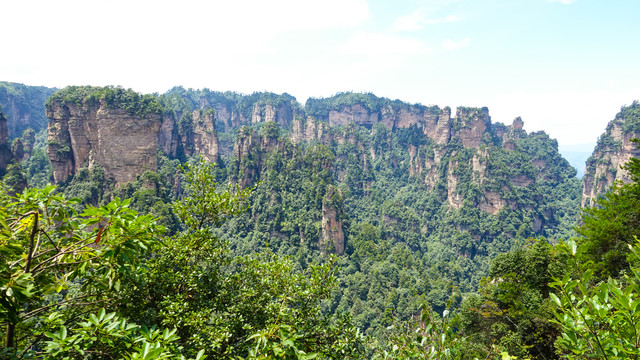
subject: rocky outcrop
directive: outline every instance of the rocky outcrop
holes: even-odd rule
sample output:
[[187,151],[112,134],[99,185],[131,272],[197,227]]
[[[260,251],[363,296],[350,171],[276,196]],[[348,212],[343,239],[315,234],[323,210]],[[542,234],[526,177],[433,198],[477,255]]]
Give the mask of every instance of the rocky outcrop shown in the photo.
[[294,112],[291,103],[283,102],[279,106],[275,106],[269,103],[254,103],[252,112],[251,123],[274,122],[284,127],[288,126],[292,121],[294,117]]
[[491,124],[490,118],[488,114],[488,109],[484,108],[480,109],[476,108],[465,108],[459,107],[457,110],[457,114],[452,126],[453,132],[452,137],[455,137],[459,139],[465,147],[477,147],[481,144],[483,135],[487,129]]
[[251,95],[243,95],[223,93],[213,93],[208,96],[201,97],[201,108],[210,107],[215,110],[216,120],[225,131],[238,128],[242,126],[267,122],[275,122],[284,127],[288,127],[292,122],[296,115],[296,110],[297,104],[294,98],[285,94],[279,95],[268,93],[258,93]]
[[337,110],[329,110],[328,123],[333,126],[338,125],[347,125],[353,123],[366,126],[371,126],[377,123],[380,119],[380,114],[376,112],[371,112],[361,104],[357,104],[350,106],[343,106]]
[[342,194],[339,189],[334,186],[328,186],[327,191],[322,202],[322,214],[320,246],[321,252],[325,253],[330,252],[334,252],[338,254],[343,254],[345,246],[345,238],[343,228],[343,222],[341,216],[343,204],[342,205],[343,199]]
[[252,128],[242,128],[238,133],[234,147],[234,165],[235,174],[231,173],[231,179],[244,188],[248,187],[257,181],[259,174],[260,157],[259,146],[260,146],[258,134]]
[[452,123],[451,114],[451,109],[448,107],[444,107],[439,114],[437,123],[435,123],[433,127],[433,131],[429,131],[429,127],[425,127],[425,133],[431,138],[438,144],[446,144],[450,141],[451,135],[451,127]]
[[4,171],[13,158],[11,148],[9,144],[9,135],[7,125],[7,119],[4,114],[0,111],[0,170]]
[[302,142],[316,141],[322,144],[328,145],[333,139],[329,126],[325,122],[321,122],[312,117],[307,117],[305,121],[301,118],[297,118],[292,121],[292,126],[290,138],[293,143],[296,144]]
[[623,167],[632,157],[640,159],[640,151],[631,140],[635,138],[640,138],[640,105],[637,101],[630,106],[624,107],[608,125],[604,133],[599,139],[592,155],[587,161],[585,173],[583,177],[583,183],[582,206],[591,206],[599,196],[607,192],[610,187],[617,181],[627,183],[631,181],[629,174]]
[[139,115],[133,114],[126,108],[126,104],[109,104],[104,99],[90,101],[86,99],[79,103],[71,102],[53,98],[46,106],[46,115],[50,119],[49,127],[47,155],[52,162],[54,181],[58,183],[67,181],[81,167],[99,165],[103,167],[106,176],[114,179],[117,185],[136,180],[136,175],[146,170],[153,170],[157,169],[156,154],[158,146],[158,136],[162,123],[162,114],[158,111]]
[[[183,126],[181,137],[181,145],[185,155],[194,155],[198,154],[203,156],[208,161],[218,163],[219,145],[216,133],[214,115],[215,113],[213,109],[205,110],[194,110],[191,115],[190,120],[190,124]],[[173,146],[173,142],[170,144]]]

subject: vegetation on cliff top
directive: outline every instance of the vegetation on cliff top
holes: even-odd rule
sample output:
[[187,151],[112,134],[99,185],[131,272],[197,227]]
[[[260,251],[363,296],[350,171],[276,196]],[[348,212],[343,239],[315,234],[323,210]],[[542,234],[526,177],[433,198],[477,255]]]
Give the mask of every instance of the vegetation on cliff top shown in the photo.
[[127,110],[131,115],[143,117],[149,114],[161,114],[163,109],[156,96],[149,94],[141,94],[129,89],[125,89],[118,87],[109,86],[105,87],[81,86],[70,86],[54,93],[46,102],[46,106],[50,107],[53,102],[59,102],[63,104],[73,104],[77,106],[96,106],[103,102],[110,108],[121,108]]
[[440,108],[436,106],[426,106],[419,104],[415,104],[411,105],[399,100],[391,100],[387,98],[380,98],[371,93],[363,93],[343,92],[327,98],[309,98],[305,104],[305,110],[307,115],[315,117],[319,119],[328,119],[330,111],[341,111],[344,106],[353,106],[357,104],[362,106],[371,113],[381,112],[384,108],[389,107],[394,110],[405,109],[412,107],[422,112],[428,111],[429,113],[437,115],[440,111]]

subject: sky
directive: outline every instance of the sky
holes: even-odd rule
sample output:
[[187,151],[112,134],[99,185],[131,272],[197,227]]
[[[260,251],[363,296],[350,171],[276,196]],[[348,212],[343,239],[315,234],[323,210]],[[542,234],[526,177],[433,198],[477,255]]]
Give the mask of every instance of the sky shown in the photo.
[[451,106],[488,106],[492,121],[510,124],[515,117],[522,116],[527,131],[545,130],[563,146],[595,142],[622,106],[640,99],[640,20],[640,0],[271,0],[199,1],[125,0],[59,1],[4,0],[0,24],[3,51],[0,57],[0,80],[61,88],[68,85],[121,86],[143,93],[164,92],[177,85],[189,88],[252,93],[256,91],[287,92],[303,103],[310,97],[327,97],[342,91],[370,92],[378,96],[426,105]]

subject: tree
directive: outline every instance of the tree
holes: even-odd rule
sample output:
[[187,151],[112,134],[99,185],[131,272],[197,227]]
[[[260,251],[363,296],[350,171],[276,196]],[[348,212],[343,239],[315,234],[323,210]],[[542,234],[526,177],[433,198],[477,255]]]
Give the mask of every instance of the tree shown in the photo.
[[128,208],[129,201],[117,199],[102,207],[87,206],[82,213],[78,213],[73,207],[77,202],[56,194],[54,185],[42,189],[28,189],[14,197],[9,197],[3,187],[0,191],[0,293],[0,321],[5,331],[5,351],[21,357],[35,349],[42,349],[42,342],[46,337],[45,320],[54,313],[59,314],[62,324],[68,325],[84,314],[94,311],[103,305],[114,301],[124,279],[133,275],[163,231],[150,216],[139,216]]
[[186,197],[174,204],[174,210],[182,222],[183,230],[166,241],[147,263],[147,270],[127,284],[121,303],[126,304],[121,310],[127,317],[136,319],[142,323],[167,328],[175,327],[185,354],[194,356],[199,349],[205,348],[208,355],[220,359],[248,358],[281,358],[290,359],[313,355],[322,358],[348,359],[360,354],[363,344],[356,330],[346,317],[326,315],[322,310],[322,301],[328,298],[337,281],[333,261],[311,266],[304,272],[297,270],[293,261],[275,255],[268,251],[252,256],[236,257],[230,255],[227,242],[215,235],[215,228],[245,210],[245,201],[252,189],[241,190],[237,185],[220,191],[214,179],[215,165],[201,161],[184,167]]
[[581,237],[578,242],[583,250],[581,263],[587,268],[592,268],[596,277],[603,280],[610,276],[616,277],[628,270],[629,264],[626,258],[635,236],[640,236],[640,159],[633,158],[624,167],[630,174],[632,182],[627,184],[616,183],[605,196],[599,199],[594,207],[584,209],[583,220],[584,224],[577,229]]
[[640,242],[636,239],[635,245],[629,246],[629,261],[634,265],[629,268],[630,272],[617,279],[610,278],[604,282],[594,283],[594,272],[591,268],[583,272],[583,260],[591,261],[584,254],[589,248],[585,246],[578,246],[573,240],[568,243],[574,269],[580,275],[576,276],[567,275],[552,284],[557,292],[551,296],[558,308],[555,321],[562,329],[562,334],[557,343],[558,348],[563,352],[562,357],[569,359],[582,359],[598,357],[604,359],[636,359],[640,358],[640,302],[640,270],[637,266],[640,260]]

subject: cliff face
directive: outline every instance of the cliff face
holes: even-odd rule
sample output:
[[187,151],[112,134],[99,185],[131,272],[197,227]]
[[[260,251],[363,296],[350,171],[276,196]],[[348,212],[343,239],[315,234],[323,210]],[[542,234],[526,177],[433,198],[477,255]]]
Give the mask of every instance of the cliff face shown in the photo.
[[344,254],[345,238],[343,228],[343,222],[341,217],[342,209],[342,194],[335,186],[329,186],[323,199],[322,206],[321,236],[320,241],[320,248],[322,252],[334,252],[338,254]]
[[631,179],[626,170],[622,168],[632,157],[640,158],[640,151],[631,140],[635,138],[640,138],[640,105],[637,101],[630,106],[624,107],[608,125],[604,133],[599,139],[592,155],[587,161],[585,174],[583,180],[582,207],[593,205],[598,196],[606,193],[616,180],[627,184]]
[[234,173],[231,178],[243,188],[247,187],[255,183],[259,176],[260,163],[259,142],[258,133],[249,128],[244,128],[239,131],[234,147]]
[[287,94],[280,95],[271,93],[256,93],[249,95],[243,95],[227,92],[224,93],[207,91],[198,93],[190,93],[190,95],[196,97],[191,102],[198,103],[200,108],[204,108],[209,107],[215,109],[216,119],[219,128],[228,131],[232,129],[236,129],[242,126],[267,122],[274,122],[284,127],[288,127],[291,123],[298,111],[299,106],[294,97]]
[[0,82],[0,106],[7,119],[7,124],[8,136],[11,138],[19,137],[27,128],[31,128],[37,131],[47,127],[47,120],[45,116],[45,101],[58,89],[39,86],[28,86],[21,84],[6,82]]
[[11,148],[9,144],[9,137],[7,125],[7,119],[4,114],[0,111],[0,170],[4,171],[7,167],[9,163],[13,158]]
[[483,135],[489,126],[491,126],[491,121],[486,108],[479,109],[475,108],[458,108],[455,120],[452,125],[453,132],[452,137],[457,137],[465,147],[477,147],[481,144]]
[[53,98],[46,106],[46,115],[50,119],[47,154],[53,164],[53,174],[55,182],[64,182],[82,166],[102,165],[107,176],[112,178],[119,184],[136,180],[136,175],[144,171],[157,169],[156,156],[158,145],[158,134],[162,124],[162,116],[158,111],[140,115],[133,114],[121,104],[109,104],[103,99],[98,101],[85,99],[78,103]]

